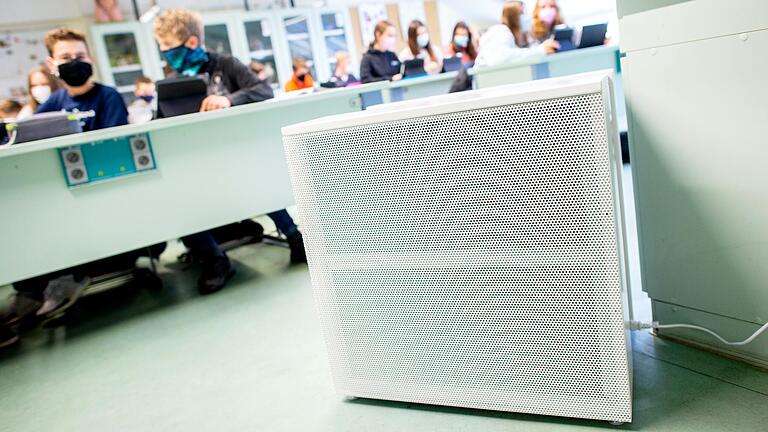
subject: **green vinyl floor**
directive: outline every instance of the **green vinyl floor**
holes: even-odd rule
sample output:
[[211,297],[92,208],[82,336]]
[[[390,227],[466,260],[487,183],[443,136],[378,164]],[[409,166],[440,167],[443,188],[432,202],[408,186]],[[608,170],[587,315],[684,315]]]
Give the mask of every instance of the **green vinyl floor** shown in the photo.
[[768,431],[768,373],[698,350],[653,337],[646,332],[634,332],[634,423],[616,428],[601,422],[365,400],[349,400],[334,393],[311,293],[310,280],[305,266],[288,267],[288,250],[277,246],[251,245],[231,252],[240,273],[225,290],[207,297],[199,297],[194,288],[195,271],[174,262],[174,249],[165,254],[161,273],[166,288],[154,292],[132,285],[85,297],[60,327],[27,331],[19,349],[0,355],[0,431],[395,431],[583,431],[587,430],[692,431]]

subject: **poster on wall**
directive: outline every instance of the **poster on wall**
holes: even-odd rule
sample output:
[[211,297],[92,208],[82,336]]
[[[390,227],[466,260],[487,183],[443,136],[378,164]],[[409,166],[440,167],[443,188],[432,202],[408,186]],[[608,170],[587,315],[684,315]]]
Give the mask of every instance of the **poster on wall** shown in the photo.
[[43,40],[46,30],[41,28],[40,30],[8,31],[0,32],[0,98],[13,98],[25,104],[26,101],[27,74],[31,69],[44,63],[47,56],[47,52]]
[[[426,15],[423,1],[405,1],[398,3],[400,25],[403,32],[403,39],[407,40],[408,36],[407,34],[410,23],[413,20],[418,20],[426,24]],[[435,38],[436,35],[432,37]]]
[[358,6],[363,45],[366,47],[371,43],[373,39],[375,26],[379,21],[388,19],[387,18],[386,4],[377,4],[365,3]]

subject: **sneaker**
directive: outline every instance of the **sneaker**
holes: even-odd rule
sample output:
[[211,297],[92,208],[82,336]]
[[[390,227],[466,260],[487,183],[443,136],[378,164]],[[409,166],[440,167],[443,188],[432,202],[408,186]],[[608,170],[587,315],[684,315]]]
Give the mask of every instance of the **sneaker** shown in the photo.
[[307,262],[302,233],[297,231],[287,238],[290,249],[290,261],[294,264],[305,263]]
[[40,316],[49,314],[53,312],[60,312],[72,306],[82,294],[84,290],[90,283],[90,278],[86,277],[80,281],[76,281],[73,275],[65,275],[52,280],[48,284],[44,292],[44,300],[42,306],[38,309],[36,314]]
[[205,295],[214,293],[222,289],[231,278],[235,276],[236,271],[227,256],[224,256],[204,261],[201,275],[198,281],[198,290],[200,294]]
[[240,226],[243,231],[243,234],[251,237],[250,243],[259,243],[263,241],[264,229],[262,225],[255,221],[248,219],[240,222]]
[[15,325],[30,318],[36,317],[35,312],[41,307],[42,302],[23,293],[13,293],[10,297],[8,302],[0,313],[0,326],[10,326]]
[[8,348],[18,343],[19,339],[18,335],[8,326],[0,325],[0,349]]

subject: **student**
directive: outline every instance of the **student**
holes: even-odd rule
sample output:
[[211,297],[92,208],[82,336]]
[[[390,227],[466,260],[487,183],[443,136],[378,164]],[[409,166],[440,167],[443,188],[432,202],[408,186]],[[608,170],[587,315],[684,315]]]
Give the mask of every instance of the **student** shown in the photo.
[[23,107],[20,103],[12,99],[0,99],[0,120],[16,119],[19,115]]
[[559,43],[552,39],[547,39],[535,48],[524,48],[527,44],[527,39],[520,26],[520,18],[523,8],[520,2],[509,2],[504,5],[502,12],[502,23],[493,26],[480,38],[479,51],[476,61],[476,66],[490,66],[507,62],[522,60],[541,55],[548,55],[554,53],[559,47]]
[[533,11],[533,20],[529,38],[532,45],[538,45],[553,36],[555,26],[564,24],[556,0],[538,0],[535,5]]
[[141,124],[149,122],[154,118],[156,110],[156,87],[153,81],[149,77],[141,76],[135,80],[134,94],[136,98],[128,108],[128,120],[130,124]]
[[93,111],[95,116],[84,119],[83,131],[89,131],[123,125],[127,124],[127,110],[121,95],[114,89],[93,81],[93,62],[86,44],[85,34],[77,30],[65,28],[59,28],[48,33],[44,39],[50,55],[46,61],[49,70],[63,81],[65,87],[55,92],[35,112],[70,111]]
[[[84,119],[84,130],[88,131],[127,124],[127,111],[123,99],[115,89],[97,83],[92,80],[92,62],[84,34],[74,29],[60,28],[48,32],[45,37],[45,45],[49,53],[46,63],[51,71],[63,81],[65,87],[53,93],[47,101],[37,108],[37,112],[66,111],[94,111],[94,117]],[[10,326],[25,321],[29,318],[48,314],[73,303],[78,298],[90,281],[89,275],[107,273],[132,267],[138,257],[144,254],[145,249],[125,253],[79,266],[16,282],[13,287],[16,292],[9,303],[0,314],[0,325]],[[164,247],[162,243],[153,256],[158,255]]]
[[477,56],[477,49],[469,27],[464,21],[458,21],[453,30],[452,38],[446,50],[446,56],[454,57],[455,56],[460,55],[462,65],[469,65],[473,64]]
[[[169,9],[161,13],[156,19],[154,25],[154,36],[167,62],[178,74],[192,76],[199,74],[206,74],[210,77],[207,97],[202,102],[200,111],[211,111],[249,103],[258,102],[272,98],[272,90],[266,82],[260,79],[246,66],[232,56],[208,52],[203,49],[203,24],[199,14],[184,9]],[[209,294],[220,290],[235,275],[235,270],[228,258],[216,242],[210,230],[184,237],[182,240],[193,255],[202,261],[203,267],[198,283],[198,289],[201,294]],[[268,214],[278,228],[287,238],[291,251],[290,262],[297,263],[306,262],[302,235],[290,215],[284,209]]]
[[47,101],[51,95],[62,87],[61,81],[57,78],[44,66],[39,66],[32,69],[28,75],[28,94],[27,103],[20,113],[19,118],[25,118],[35,113],[39,106]]
[[285,91],[288,92],[311,88],[313,88],[314,82],[309,67],[308,67],[305,59],[298,57],[293,59],[292,67],[293,73],[290,80],[285,85]]
[[349,53],[342,51],[337,52],[335,57],[336,65],[333,76],[330,79],[329,83],[338,88],[361,83],[356,76],[348,71],[349,65]]
[[417,58],[424,60],[424,68],[427,73],[436,74],[441,72],[443,56],[439,48],[432,44],[426,27],[420,20],[414,20],[409,24],[408,33],[408,46],[402,50],[399,56],[399,60],[403,62]]
[[389,21],[379,21],[375,27],[374,32],[374,39],[371,43],[368,50],[362,57],[360,68],[360,78],[362,83],[367,83],[388,80],[396,81],[402,79],[402,74],[400,73],[401,63],[393,51],[396,43],[396,28]]

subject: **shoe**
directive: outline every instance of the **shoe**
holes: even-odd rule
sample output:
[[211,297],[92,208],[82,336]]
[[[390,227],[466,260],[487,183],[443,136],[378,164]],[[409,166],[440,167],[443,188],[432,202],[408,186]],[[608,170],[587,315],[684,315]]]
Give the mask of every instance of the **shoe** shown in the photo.
[[42,306],[37,310],[36,315],[41,316],[65,310],[74,304],[82,294],[84,290],[90,283],[90,277],[85,277],[80,281],[76,281],[74,275],[65,275],[52,280],[48,284],[44,292],[44,300]]
[[201,275],[198,281],[198,290],[200,294],[205,295],[214,293],[222,289],[231,278],[235,276],[236,271],[227,256],[218,257],[204,261]]
[[244,235],[251,237],[250,243],[259,243],[263,241],[264,229],[262,225],[257,222],[250,219],[240,221],[240,227]]
[[0,313],[0,326],[10,326],[15,325],[30,318],[36,318],[35,312],[41,307],[42,302],[23,293],[13,293],[10,297],[8,302]]
[[0,349],[8,348],[18,343],[19,339],[18,335],[8,326],[0,325]]
[[290,259],[291,263],[296,264],[305,263],[307,262],[302,233],[297,231],[287,238],[290,249]]

